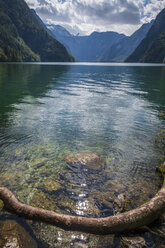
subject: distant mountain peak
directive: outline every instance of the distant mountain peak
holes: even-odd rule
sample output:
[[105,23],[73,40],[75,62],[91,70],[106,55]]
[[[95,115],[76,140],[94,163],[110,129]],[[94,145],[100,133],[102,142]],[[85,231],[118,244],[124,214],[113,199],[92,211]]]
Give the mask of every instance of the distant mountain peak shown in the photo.
[[57,33],[55,34],[60,35],[68,37],[72,36],[68,30],[62,26],[61,25],[51,24],[46,24],[46,26],[53,34]]

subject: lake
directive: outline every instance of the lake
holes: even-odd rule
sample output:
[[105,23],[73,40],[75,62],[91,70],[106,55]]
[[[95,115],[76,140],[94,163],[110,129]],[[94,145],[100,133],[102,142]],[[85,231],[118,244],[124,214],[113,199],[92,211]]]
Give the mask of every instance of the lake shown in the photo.
[[[165,110],[165,66],[161,65],[141,64],[118,64],[70,63],[6,64],[0,63],[0,178],[1,186],[7,187],[14,192],[20,201],[36,206],[57,211],[61,213],[94,217],[102,217],[113,215],[113,202],[116,196],[121,193],[126,193],[130,200],[130,207],[134,208],[150,199],[160,187],[162,182],[160,175],[155,172],[160,163],[161,152],[155,143],[156,134],[163,128],[163,121],[160,116],[161,112]],[[115,247],[111,236],[102,237],[80,233],[66,232],[51,225],[35,222],[26,222],[22,220],[24,226],[28,225],[35,236],[40,247]],[[73,167],[65,162],[65,155],[74,153],[98,153],[104,160],[104,165],[100,169],[77,165]],[[0,218],[17,218],[1,210]]]

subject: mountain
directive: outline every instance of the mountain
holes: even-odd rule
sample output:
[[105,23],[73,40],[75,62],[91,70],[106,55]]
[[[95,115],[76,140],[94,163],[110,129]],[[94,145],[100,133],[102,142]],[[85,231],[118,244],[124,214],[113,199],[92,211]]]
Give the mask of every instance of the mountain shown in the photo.
[[56,40],[44,29],[42,25],[36,17],[34,13],[30,10],[27,4],[22,0],[0,0],[0,61],[18,61],[16,62],[25,61],[72,61],[74,60],[72,56],[68,54],[66,48]]
[[40,61],[40,56],[35,53],[29,48],[21,37],[20,37],[16,28],[13,24],[10,18],[6,14],[1,11],[0,12],[0,61],[3,62],[11,62],[13,61],[18,62],[25,61],[30,61],[34,62],[36,61]]
[[[163,40],[164,35],[163,34],[165,31],[165,9],[163,9],[158,15],[155,20],[147,35],[136,49],[126,60],[126,62],[159,62],[159,63],[163,62],[162,56],[163,57],[165,58],[165,54],[160,54],[163,50]],[[159,44],[162,47],[159,51]]]
[[61,36],[66,37],[72,37],[72,35],[68,32],[70,31],[68,31],[63,27],[59,25],[48,24],[46,25],[47,29],[51,31],[52,35],[56,36],[58,39],[58,37],[60,38]]
[[147,34],[153,23],[153,21],[152,21],[149,23],[143,24],[139,29],[130,36],[122,39],[118,42],[114,44],[110,47],[103,53],[99,59],[99,61],[104,62],[112,61],[113,62],[123,62],[136,48],[145,37]]
[[83,48],[81,51],[81,56],[84,60],[87,59],[87,61],[97,61],[98,59],[105,50],[110,46],[111,46],[116,43],[121,39],[125,37],[125,35],[114,32],[109,31],[107,32],[94,32],[83,41]]
[[37,20],[41,25],[44,29],[45,31],[46,29],[46,32],[50,33],[48,34],[52,36],[52,34],[50,30],[49,30],[41,19],[37,14],[35,10],[34,9],[30,9],[33,14]]
[[151,46],[148,50],[144,55],[142,59],[141,58],[141,62],[150,63],[165,63],[165,32],[162,32],[157,39],[153,42]]
[[58,25],[49,24],[47,27],[51,32],[53,36],[54,37],[64,45],[67,49],[69,53],[70,53],[74,56],[77,61],[86,62],[93,62],[98,60],[98,59],[105,50],[109,47],[123,38],[126,37],[124,34],[120,34],[115,32],[108,31],[110,32],[93,32],[91,35],[87,36],[76,36],[72,35],[64,28]]
[[[72,41],[74,44],[74,36],[73,36],[63,27],[59,25],[49,24],[45,25],[43,22],[43,24],[48,31],[51,36],[57,40],[66,47],[67,51],[71,54],[72,54],[72,52],[69,47],[67,43],[70,41],[72,45]],[[67,39],[67,42],[64,41]],[[75,57],[74,54],[73,56]]]

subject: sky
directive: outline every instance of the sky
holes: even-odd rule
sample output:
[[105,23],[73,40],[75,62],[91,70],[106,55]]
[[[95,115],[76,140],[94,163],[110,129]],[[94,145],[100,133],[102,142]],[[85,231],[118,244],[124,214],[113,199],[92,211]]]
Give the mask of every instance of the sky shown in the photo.
[[79,34],[82,35],[88,35],[94,31],[102,32],[107,31],[115,31],[119,33],[123,33],[126,35],[130,35],[140,27],[144,23],[149,22],[156,17],[156,16],[165,6],[165,0],[25,0],[29,6],[31,8],[35,9],[37,13],[40,17],[45,23],[50,24],[60,25],[64,27],[71,33],[75,35]]

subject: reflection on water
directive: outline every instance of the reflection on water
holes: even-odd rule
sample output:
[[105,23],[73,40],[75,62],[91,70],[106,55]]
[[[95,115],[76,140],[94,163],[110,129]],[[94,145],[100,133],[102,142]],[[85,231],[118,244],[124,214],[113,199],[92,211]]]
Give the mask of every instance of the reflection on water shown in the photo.
[[[162,124],[158,114],[165,108],[165,86],[164,82],[165,74],[165,67],[120,66],[68,65],[16,64],[0,64],[0,185],[9,187],[18,197],[22,201],[32,205],[70,214],[95,217],[113,215],[113,210],[112,206],[114,197],[121,193],[126,192],[131,200],[131,208],[135,207],[152,197],[161,185],[161,179],[155,173],[155,169],[158,164],[159,152],[154,145],[155,135],[161,129]],[[72,232],[65,232],[50,225],[34,222],[30,222],[33,232],[42,243],[42,247],[112,247],[109,245],[116,241],[112,240],[112,236],[100,237]],[[68,153],[99,153],[104,160],[104,165],[98,169],[88,167],[82,164],[66,164],[65,157]],[[6,213],[2,212],[2,216]]]

